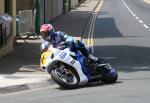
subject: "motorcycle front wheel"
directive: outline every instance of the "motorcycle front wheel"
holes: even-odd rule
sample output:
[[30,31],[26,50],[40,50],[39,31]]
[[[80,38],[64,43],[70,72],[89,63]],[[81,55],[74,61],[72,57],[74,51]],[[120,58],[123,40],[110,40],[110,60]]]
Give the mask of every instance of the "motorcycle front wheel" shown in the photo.
[[60,67],[54,68],[50,73],[53,80],[59,85],[64,88],[69,89],[73,89],[78,88],[79,84],[79,78],[75,70],[71,69],[65,68],[65,66],[62,67],[61,65]]

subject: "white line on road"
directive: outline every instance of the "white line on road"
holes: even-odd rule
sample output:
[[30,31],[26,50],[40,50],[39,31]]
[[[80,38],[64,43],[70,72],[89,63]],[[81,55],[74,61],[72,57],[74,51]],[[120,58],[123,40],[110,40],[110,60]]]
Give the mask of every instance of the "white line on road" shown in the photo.
[[147,26],[149,25],[147,25],[138,17],[136,15],[130,8],[126,3],[124,0],[122,0],[124,4],[131,14],[141,23],[144,27],[150,31],[149,27]]
[[145,24],[142,25],[147,29],[150,28]]
[[133,16],[137,17],[134,13]]
[[126,8],[131,12],[133,11],[129,8]]
[[126,1],[122,0],[127,9],[130,11],[132,9],[129,9],[129,8],[125,2]]
[[138,21],[143,24],[144,22],[141,20]]
[[134,14],[134,12],[132,11],[129,13]]
[[3,79],[4,77],[5,76],[0,76],[0,79]]
[[137,20],[139,20],[139,17],[136,17]]

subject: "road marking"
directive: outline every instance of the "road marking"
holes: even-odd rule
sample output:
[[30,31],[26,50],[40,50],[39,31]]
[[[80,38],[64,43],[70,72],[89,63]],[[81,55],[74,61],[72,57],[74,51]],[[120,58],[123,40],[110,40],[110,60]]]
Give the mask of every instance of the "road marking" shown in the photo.
[[92,21],[90,25],[89,32],[88,36],[87,45],[92,47],[92,51],[94,52],[93,43],[93,37],[95,25],[96,19],[99,12],[101,8],[104,1],[105,0],[101,0],[99,5],[98,6],[93,12],[93,16]]
[[0,76],[0,79],[3,79],[4,77],[5,76]]
[[132,15],[136,17],[136,15],[134,14]]
[[132,10],[130,13],[133,14],[134,14]]
[[143,24],[144,22],[141,20],[138,21]]
[[139,17],[136,17],[137,20],[139,20]]
[[131,14],[144,26],[144,28],[148,29],[150,32],[149,26],[147,25],[138,17],[136,15],[130,8],[126,3],[124,0],[122,0],[124,4]]
[[150,28],[145,24],[142,25],[147,29]]
[[117,57],[101,57],[104,59],[117,59]]

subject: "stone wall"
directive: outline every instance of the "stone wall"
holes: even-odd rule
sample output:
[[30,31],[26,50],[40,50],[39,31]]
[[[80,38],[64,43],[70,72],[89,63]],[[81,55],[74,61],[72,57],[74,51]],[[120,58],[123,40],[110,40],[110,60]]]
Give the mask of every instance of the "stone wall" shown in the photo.
[[[13,19],[13,30],[12,34],[10,38],[8,38],[7,43],[1,47],[0,48],[0,58],[1,58],[7,55],[8,53],[13,51],[13,46],[14,40],[16,33],[16,18],[15,20],[16,16],[16,0],[10,0],[10,4],[11,12],[10,10],[11,14],[11,15]],[[1,3],[0,5],[1,7]]]
[[7,43],[4,47],[0,48],[0,58],[4,57],[4,56],[13,51],[13,35],[8,41]]
[[17,13],[18,11],[27,10],[34,10],[34,0],[16,0],[16,7]]

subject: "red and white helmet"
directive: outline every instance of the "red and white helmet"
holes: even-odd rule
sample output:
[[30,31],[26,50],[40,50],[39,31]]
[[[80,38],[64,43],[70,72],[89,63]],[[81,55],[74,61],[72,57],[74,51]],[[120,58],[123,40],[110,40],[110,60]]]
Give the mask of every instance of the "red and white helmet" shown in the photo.
[[53,31],[53,26],[50,24],[43,24],[42,26],[41,24],[40,31],[41,32],[48,32]]

